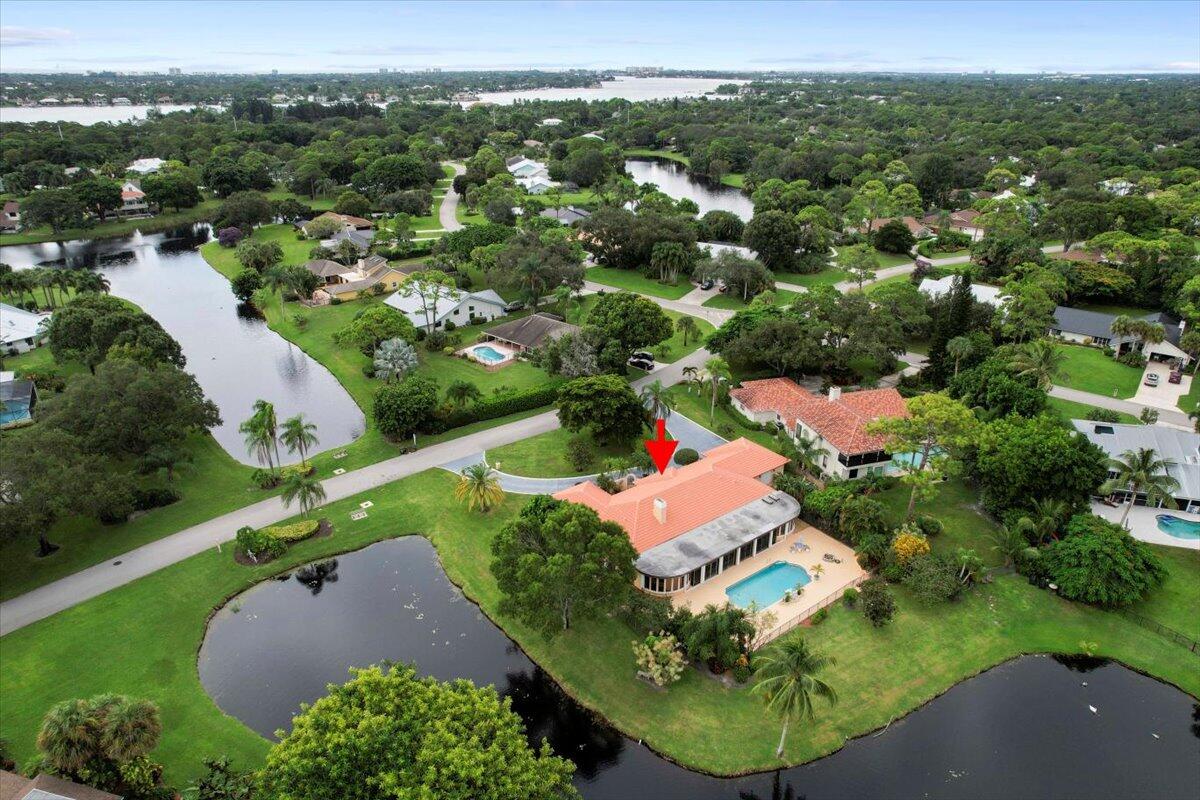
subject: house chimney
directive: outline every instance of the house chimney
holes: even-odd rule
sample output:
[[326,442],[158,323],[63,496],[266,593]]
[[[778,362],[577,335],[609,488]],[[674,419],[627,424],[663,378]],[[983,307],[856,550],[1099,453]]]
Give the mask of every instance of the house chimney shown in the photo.
[[833,402],[840,399],[842,392],[841,387],[835,386],[831,386],[828,391],[828,401]]
[[654,516],[660,524],[666,524],[667,504],[665,499],[661,498],[654,498],[653,505]]

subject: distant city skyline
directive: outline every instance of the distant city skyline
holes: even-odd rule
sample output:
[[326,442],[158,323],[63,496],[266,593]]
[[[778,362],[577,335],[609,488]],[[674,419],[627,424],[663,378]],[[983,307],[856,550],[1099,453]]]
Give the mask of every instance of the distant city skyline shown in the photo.
[[7,72],[166,71],[201,72],[376,72],[380,70],[617,69],[638,65],[680,69],[956,73],[961,72],[1200,73],[1200,3],[1191,0],[1146,2],[804,2],[787,3],[475,2],[437,3],[378,2],[312,3],[148,2],[128,3],[5,0],[0,36],[0,70]]

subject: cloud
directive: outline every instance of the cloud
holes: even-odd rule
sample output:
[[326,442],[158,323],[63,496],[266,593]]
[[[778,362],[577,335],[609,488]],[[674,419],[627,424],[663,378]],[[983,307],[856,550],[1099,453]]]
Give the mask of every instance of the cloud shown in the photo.
[[889,64],[894,62],[876,57],[873,51],[859,50],[855,51],[821,51],[802,55],[767,57],[750,59],[748,63],[761,64],[822,64],[854,62],[859,63]]
[[33,28],[17,26],[0,26],[0,45],[7,47],[25,47],[66,42],[75,39],[73,31],[61,28]]
[[1200,72],[1200,61],[1176,61],[1165,64],[1163,68],[1169,70]]
[[77,57],[58,57],[54,61],[85,64],[141,64],[165,62],[177,63],[184,60],[180,58],[161,55],[131,55],[127,56],[121,55],[107,55],[103,56]]

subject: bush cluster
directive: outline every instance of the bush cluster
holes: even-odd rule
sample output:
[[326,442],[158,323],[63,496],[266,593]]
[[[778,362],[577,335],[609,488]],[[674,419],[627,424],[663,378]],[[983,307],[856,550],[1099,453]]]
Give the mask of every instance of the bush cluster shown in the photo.
[[442,430],[454,428],[477,422],[489,420],[550,405],[557,399],[558,387],[553,385],[536,387],[480,400],[466,408],[456,409],[445,416],[441,421]]
[[320,524],[318,520],[303,520],[289,525],[269,526],[262,532],[285,543],[297,542],[316,534]]
[[267,561],[278,557],[286,551],[286,543],[282,540],[264,530],[258,530],[247,526],[238,530],[236,536],[236,546],[239,553],[252,557],[257,561]]

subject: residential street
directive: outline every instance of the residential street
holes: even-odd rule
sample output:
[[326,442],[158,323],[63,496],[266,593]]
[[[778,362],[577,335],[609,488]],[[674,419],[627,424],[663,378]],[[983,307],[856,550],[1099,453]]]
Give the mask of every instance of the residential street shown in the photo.
[[1144,408],[1150,407],[1159,413],[1158,423],[1182,428],[1190,431],[1194,429],[1194,424],[1181,409],[1170,410],[1153,406],[1147,406],[1127,400],[1118,399],[1059,386],[1053,386],[1049,392],[1050,396],[1073,401],[1138,416]]
[[[439,208],[439,218],[442,228],[447,232],[460,230],[465,226],[457,220],[457,207],[460,198],[451,184],[447,189],[446,194]],[[443,162],[454,169],[456,176],[465,173],[465,168],[462,164],[454,162]]]

